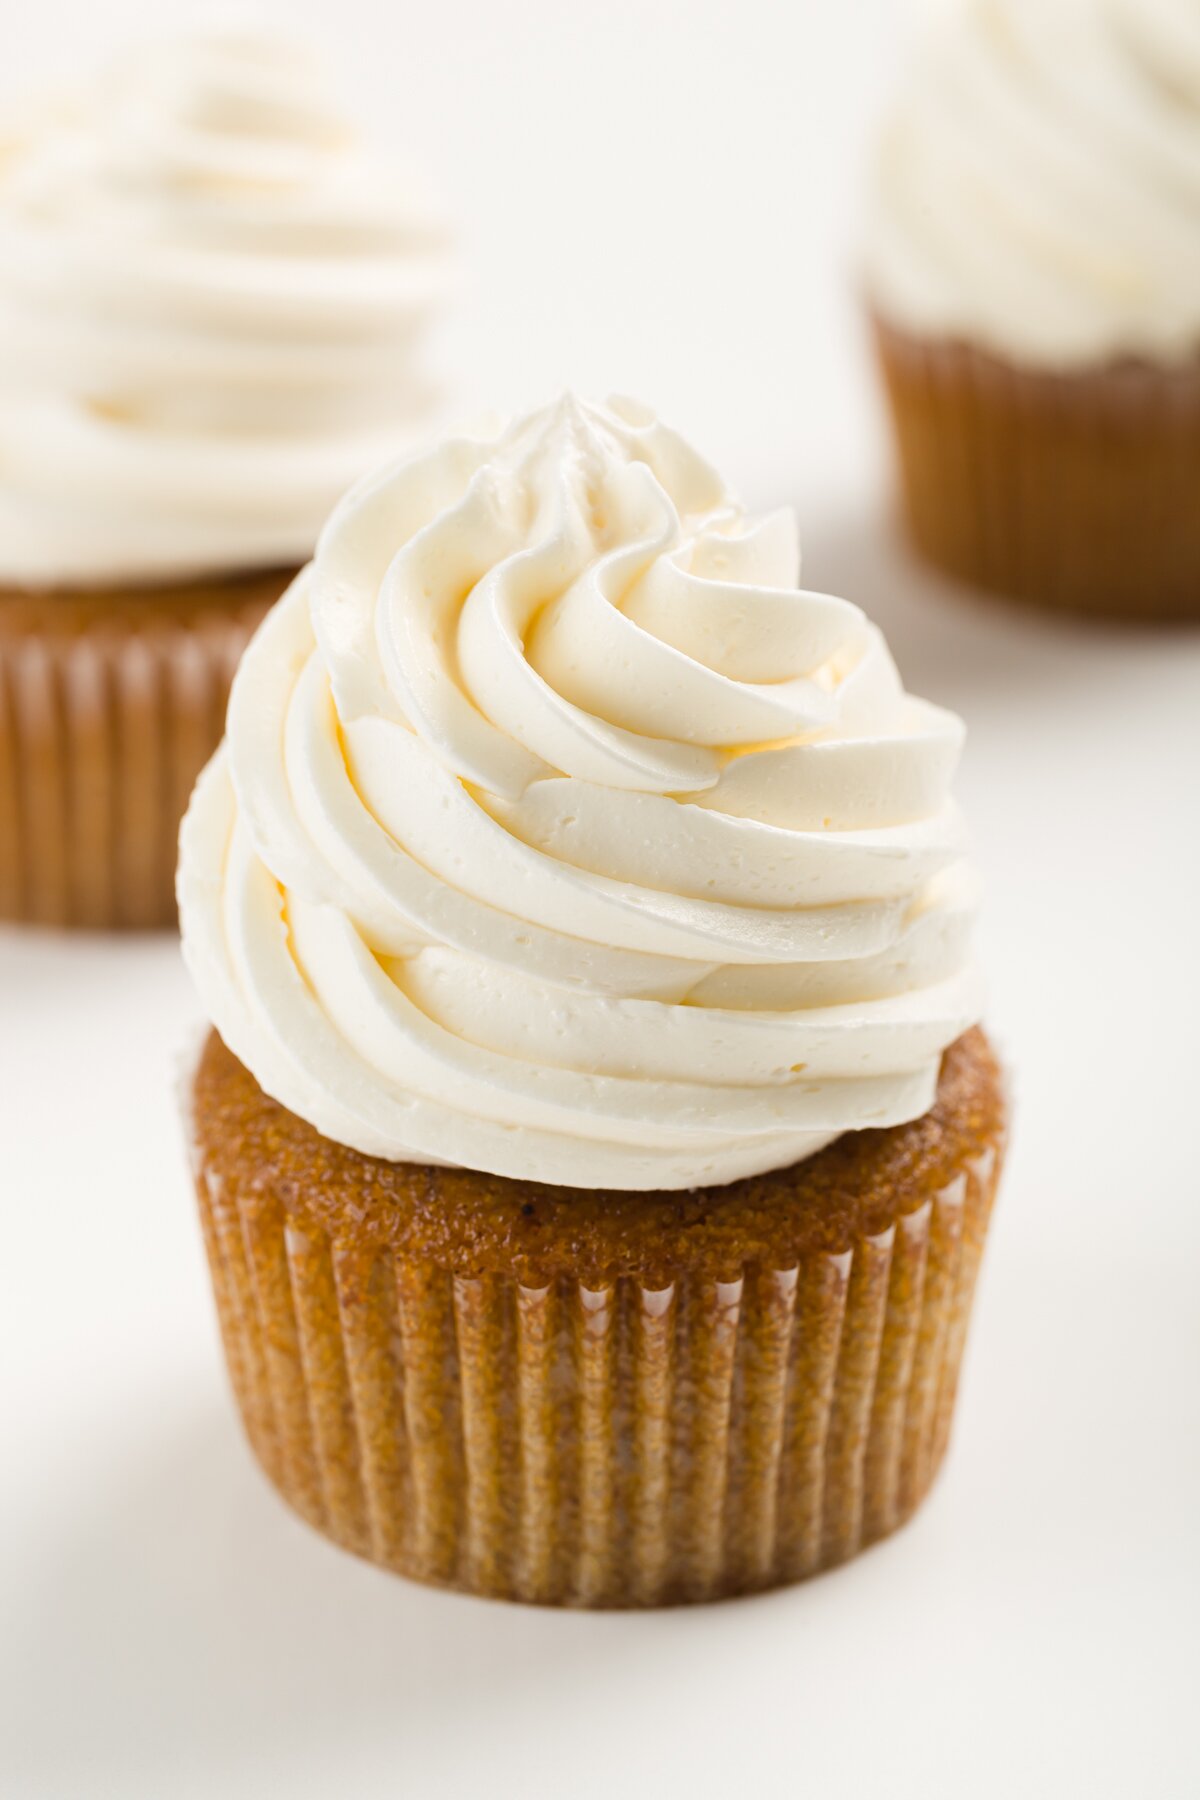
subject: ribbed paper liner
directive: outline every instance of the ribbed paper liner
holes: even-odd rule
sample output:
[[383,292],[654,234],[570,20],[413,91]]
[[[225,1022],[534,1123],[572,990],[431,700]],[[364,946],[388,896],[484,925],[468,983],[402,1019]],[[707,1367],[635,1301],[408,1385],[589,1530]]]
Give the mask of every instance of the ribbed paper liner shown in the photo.
[[534,1289],[494,1275],[471,1279],[379,1248],[347,1248],[306,1224],[302,1230],[278,1200],[258,1194],[238,1207],[214,1172],[197,1172],[201,1213],[232,1383],[253,1449],[276,1488],[313,1526],[346,1548],[409,1577],[509,1599],[575,1606],[640,1606],[708,1600],[795,1581],[840,1563],[902,1524],[926,1493],[946,1449],[973,1290],[998,1172],[998,1148],[988,1150],[924,1205],[838,1255],[813,1254],[782,1270],[749,1266],[724,1281],[685,1279],[659,1290],[623,1278],[597,1289],[569,1283]]
[[1019,367],[959,343],[924,341],[875,320],[874,330],[893,420],[906,513],[916,546],[932,563],[962,581],[1042,605],[1140,619],[1200,619],[1200,363],[1160,369],[1134,362],[1063,374]]
[[140,630],[90,628],[77,635],[49,631],[0,634],[0,918],[48,925],[98,928],[167,926],[175,922],[174,881],[178,828],[196,777],[220,740],[233,672],[265,604],[185,622],[166,618]]

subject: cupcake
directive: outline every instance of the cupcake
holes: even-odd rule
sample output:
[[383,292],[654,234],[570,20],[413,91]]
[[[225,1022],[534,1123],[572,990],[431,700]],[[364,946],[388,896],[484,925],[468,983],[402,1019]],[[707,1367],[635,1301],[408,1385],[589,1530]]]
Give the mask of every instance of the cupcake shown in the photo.
[[405,450],[427,424],[432,398],[421,370],[421,332],[444,283],[443,235],[410,182],[366,154],[353,127],[330,102],[320,66],[303,51],[256,35],[202,35],[151,45],[77,95],[16,121],[0,154],[0,918],[94,926],[161,926],[174,918],[173,881],[178,824],[196,776],[219,739],[231,674],[256,622],[307,558],[328,509],[364,469]]
[[866,284],[899,456],[905,510],[914,542],[930,561],[955,578],[1039,605],[1141,619],[1200,618],[1200,41],[1200,18],[1190,0],[963,0],[932,29],[878,149],[865,251]]
[[793,516],[748,517],[684,440],[634,403],[564,400],[488,438],[452,438],[359,484],[331,515],[313,561],[258,630],[235,678],[224,745],[200,779],[181,833],[179,889],[185,957],[214,1026],[185,1094],[197,1190],[232,1385],[254,1453],[290,1505],[334,1541],[408,1577],[512,1599],[600,1607],[702,1600],[787,1583],[839,1563],[906,1520],[928,1488],[947,1444],[970,1303],[1003,1149],[1005,1107],[968,947],[977,891],[949,787],[963,732],[954,715],[905,694],[880,632],[849,601],[800,589]]

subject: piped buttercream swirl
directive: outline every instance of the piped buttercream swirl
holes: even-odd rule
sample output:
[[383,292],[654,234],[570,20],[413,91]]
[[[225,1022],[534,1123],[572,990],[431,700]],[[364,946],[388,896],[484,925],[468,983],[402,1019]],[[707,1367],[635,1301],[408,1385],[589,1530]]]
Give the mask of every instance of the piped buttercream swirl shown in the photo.
[[962,337],[1020,361],[1068,367],[1128,356],[1172,361],[1193,358],[1200,349],[1200,12],[1195,0],[962,0],[941,10],[917,55],[875,154],[864,261],[870,299],[891,323],[924,335]]
[[848,601],[798,588],[798,546],[791,512],[748,519],[704,460],[643,408],[618,400],[599,408],[567,398],[490,438],[453,438],[358,485],[331,516],[313,561],[259,630],[235,681],[225,745],[200,782],[182,833],[180,889],[185,955],[216,1028],[265,1089],[327,1136],[368,1154],[587,1187],[674,1188],[716,1183],[791,1163],[847,1130],[911,1120],[932,1103],[941,1053],[978,1015],[967,941],[976,893],[949,787],[963,732],[956,717],[905,694],[880,632]]
[[305,561],[334,502],[365,469],[401,452],[427,430],[433,396],[423,366],[422,332],[446,285],[445,233],[409,175],[371,154],[331,99],[316,57],[285,40],[245,31],[207,32],[150,43],[81,92],[12,120],[0,144],[0,582],[37,587],[171,579]]

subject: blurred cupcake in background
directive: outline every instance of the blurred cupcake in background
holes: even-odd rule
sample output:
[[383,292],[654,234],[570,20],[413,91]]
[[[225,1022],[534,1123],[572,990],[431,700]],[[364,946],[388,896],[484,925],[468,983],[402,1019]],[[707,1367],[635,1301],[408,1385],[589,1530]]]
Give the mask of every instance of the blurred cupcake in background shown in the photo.
[[893,419],[909,526],[920,551],[950,575],[1030,602],[1134,618],[1200,618],[1200,10],[1193,0],[965,0],[940,12],[877,147],[865,251],[865,279]]
[[404,171],[374,156],[330,95],[322,64],[309,50],[255,32],[190,35],[143,47],[81,92],[18,119],[0,153],[0,918],[92,926],[158,926],[172,921],[176,832],[192,783],[220,736],[232,671],[254,625],[309,555],[329,507],[367,466],[401,451],[426,428],[436,401],[425,371],[425,330],[446,288],[447,241],[438,217]]

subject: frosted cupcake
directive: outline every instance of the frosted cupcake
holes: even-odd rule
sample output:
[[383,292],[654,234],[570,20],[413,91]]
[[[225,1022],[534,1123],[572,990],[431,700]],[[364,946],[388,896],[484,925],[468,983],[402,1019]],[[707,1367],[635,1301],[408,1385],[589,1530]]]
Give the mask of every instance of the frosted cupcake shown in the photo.
[[878,148],[865,259],[866,281],[895,429],[908,519],[915,542],[930,560],[957,577],[1031,602],[1141,618],[1200,617],[1200,19],[1190,0],[961,0],[931,30]]
[[187,1096],[200,1206],[233,1386],[254,1451],[277,1488],[318,1530],[388,1568],[431,1582],[549,1604],[628,1605],[697,1600],[788,1582],[841,1562],[906,1519],[927,1489],[946,1446],[970,1302],[999,1167],[1005,1113],[968,947],[977,891],[949,787],[963,732],[956,717],[906,695],[881,635],[850,602],[800,589],[793,517],[748,518],[689,446],[640,407],[565,400],[488,439],[452,439],[359,485],[334,512],[309,567],[259,629],[235,680],[224,746],[200,780],[182,831],[179,885],[185,957],[214,1026]]
[[422,371],[421,332],[444,286],[443,234],[409,180],[366,153],[355,130],[330,101],[319,66],[301,49],[253,35],[205,35],[151,45],[77,95],[16,120],[0,155],[0,917],[99,926],[164,924],[172,918],[176,827],[194,779],[219,737],[231,673],[256,621],[306,558],[330,506],[363,469],[404,448],[427,423],[432,399]]

